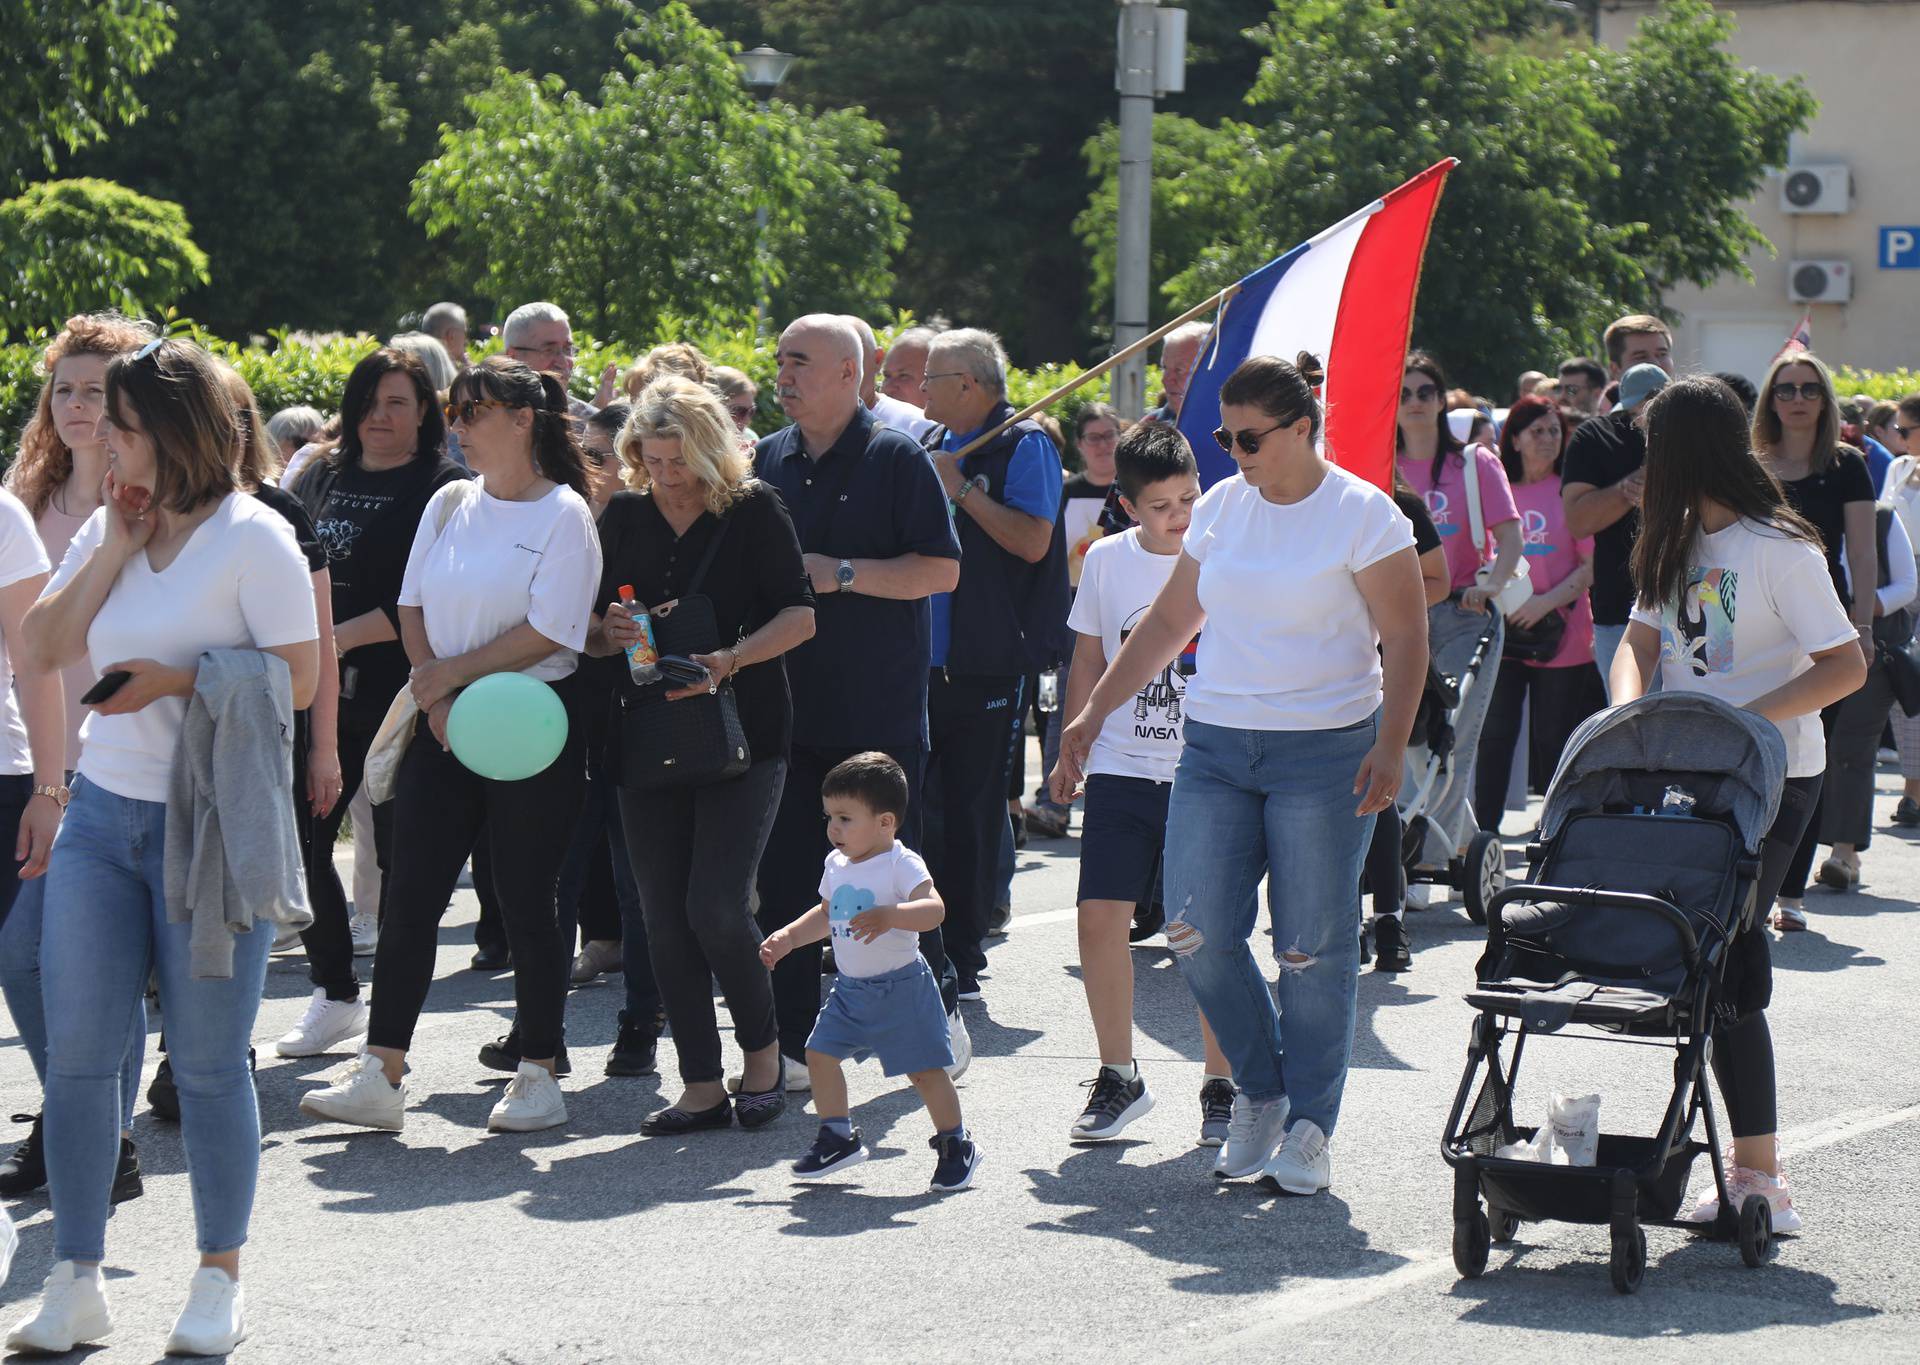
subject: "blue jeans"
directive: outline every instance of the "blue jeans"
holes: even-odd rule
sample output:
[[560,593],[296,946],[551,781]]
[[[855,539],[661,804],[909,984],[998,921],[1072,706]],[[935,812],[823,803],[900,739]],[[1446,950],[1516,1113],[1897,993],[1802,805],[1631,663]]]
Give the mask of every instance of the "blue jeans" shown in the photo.
[[[1328,1136],[1334,1132],[1351,1050],[1355,1021],[1361,868],[1377,817],[1355,815],[1354,778],[1376,738],[1377,716],[1347,728],[1321,731],[1251,731],[1212,726],[1189,718],[1170,801],[1165,858],[1167,933],[1183,975],[1231,1064],[1236,1085],[1255,1103],[1289,1097],[1294,1119],[1310,1119]],[[1278,1004],[1249,946],[1262,876],[1269,877],[1270,931],[1279,965]]]
[[[22,882],[11,911],[0,931],[0,990],[36,1074],[44,1086],[46,1077],[47,1035],[40,965],[40,953],[47,875]],[[131,1130],[145,1047],[147,1026],[144,993],[136,1006],[120,1075],[123,1130]]]
[[118,1156],[121,1067],[150,971],[157,981],[174,1076],[181,1100],[182,1128],[201,1253],[231,1252],[245,1243],[259,1167],[260,1127],[247,1056],[275,930],[265,922],[236,937],[231,979],[196,979],[190,973],[189,924],[167,922],[163,878],[165,805],[121,797],[80,778],[52,852],[41,948],[47,1031],[45,1146],[55,1224],[54,1258],[92,1262],[103,1259],[109,1195]]

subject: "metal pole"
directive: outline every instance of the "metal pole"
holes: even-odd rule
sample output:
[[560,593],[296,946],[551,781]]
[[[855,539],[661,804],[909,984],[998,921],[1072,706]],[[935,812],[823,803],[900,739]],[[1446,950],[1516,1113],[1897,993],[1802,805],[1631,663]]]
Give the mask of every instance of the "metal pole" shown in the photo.
[[[1118,208],[1115,274],[1114,347],[1122,351],[1148,331],[1150,231],[1156,30],[1155,0],[1121,0],[1116,81],[1120,96],[1119,125]],[[1136,419],[1146,411],[1145,376],[1146,359],[1143,353],[1131,357],[1113,370],[1113,403],[1123,418]]]
[[[767,240],[768,208],[763,194],[755,212],[756,233],[755,258],[758,293],[755,318],[755,337],[765,336],[770,312],[770,285],[767,264]],[[770,114],[770,97],[758,101],[759,110],[764,115]]]

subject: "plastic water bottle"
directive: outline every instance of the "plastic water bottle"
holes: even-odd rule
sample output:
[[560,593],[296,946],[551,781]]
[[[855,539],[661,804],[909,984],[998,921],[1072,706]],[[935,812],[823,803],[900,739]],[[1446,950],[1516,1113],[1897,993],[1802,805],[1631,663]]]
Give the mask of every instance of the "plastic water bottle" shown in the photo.
[[635,593],[632,585],[622,585],[618,590],[621,603],[627,607],[639,629],[640,638],[625,650],[631,677],[635,683],[644,685],[659,681],[661,674],[658,664],[659,656],[654,628],[648,613],[635,604]]
[[1051,714],[1057,711],[1060,705],[1059,688],[1059,675],[1057,669],[1048,669],[1038,676],[1037,701],[1038,709],[1043,713]]
[[1677,785],[1670,785],[1665,789],[1659,814],[1663,816],[1688,817],[1692,815],[1696,805],[1696,798],[1692,793]]

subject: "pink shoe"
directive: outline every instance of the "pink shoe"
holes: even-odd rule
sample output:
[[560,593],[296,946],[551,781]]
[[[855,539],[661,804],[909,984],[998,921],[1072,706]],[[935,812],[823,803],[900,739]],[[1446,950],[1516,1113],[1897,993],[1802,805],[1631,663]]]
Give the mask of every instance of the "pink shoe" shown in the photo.
[[[1729,1158],[1728,1195],[1736,1211],[1744,1205],[1748,1196],[1758,1194],[1767,1198],[1771,1207],[1772,1229],[1775,1233],[1799,1232],[1803,1226],[1803,1221],[1794,1206],[1784,1168],[1776,1178],[1750,1168],[1733,1166]],[[1711,1181],[1697,1198],[1695,1205],[1684,1221],[1702,1224],[1716,1221],[1721,1210],[1718,1193]]]

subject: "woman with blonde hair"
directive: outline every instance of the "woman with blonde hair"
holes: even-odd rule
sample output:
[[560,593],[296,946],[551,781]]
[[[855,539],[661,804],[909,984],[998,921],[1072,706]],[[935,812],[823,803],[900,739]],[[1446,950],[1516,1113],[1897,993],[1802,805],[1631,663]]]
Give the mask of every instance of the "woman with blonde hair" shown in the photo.
[[[1788,504],[1818,531],[1833,586],[1871,657],[1878,577],[1874,487],[1864,454],[1840,441],[1841,413],[1830,369],[1809,350],[1776,357],[1761,386],[1751,426],[1751,444],[1761,463],[1782,485]],[[1818,843],[1833,843],[1833,854],[1820,868],[1821,883],[1849,891],[1859,884],[1859,850],[1869,840],[1869,820],[1848,814],[1860,804],[1832,799],[1850,789],[1847,765],[1837,760],[1783,882],[1770,917],[1771,927],[1783,932],[1805,930],[1804,893]],[[1831,744],[1841,705],[1836,701],[1820,713],[1826,739]],[[1868,751],[1869,783],[1873,755]]]
[[699,385],[708,384],[714,367],[710,359],[693,344],[682,342],[669,342],[652,348],[633,365],[625,380],[625,389],[629,399],[637,399],[646,388],[663,378],[680,377]]
[[[813,598],[796,533],[778,493],[754,478],[729,414],[710,390],[688,379],[668,377],[642,390],[617,446],[638,491],[615,494],[600,521],[604,566],[598,601],[605,605],[588,638],[589,654],[613,655],[638,639],[636,624],[618,599],[624,585],[659,619],[684,599],[705,598],[718,628],[712,648],[692,657],[710,671],[710,683],[666,693],[667,704],[724,686],[733,690],[751,764],[736,777],[690,788],[622,789],[619,798],[629,848],[645,851],[633,861],[646,935],[679,1062],[683,1091],[675,1103],[647,1119],[642,1132],[665,1136],[731,1125],[759,1127],[784,1113],[785,1095],[770,976],[759,955],[761,936],[748,904],[755,873],[783,788],[791,733],[791,701],[781,656],[813,635]],[[721,1046],[709,982],[719,979],[745,1060],[740,1092],[731,1101],[723,1082]],[[624,698],[637,690],[629,677],[617,685]]]

